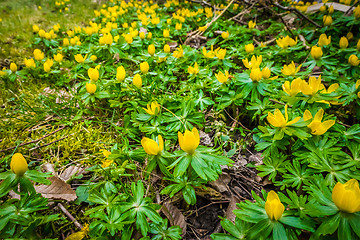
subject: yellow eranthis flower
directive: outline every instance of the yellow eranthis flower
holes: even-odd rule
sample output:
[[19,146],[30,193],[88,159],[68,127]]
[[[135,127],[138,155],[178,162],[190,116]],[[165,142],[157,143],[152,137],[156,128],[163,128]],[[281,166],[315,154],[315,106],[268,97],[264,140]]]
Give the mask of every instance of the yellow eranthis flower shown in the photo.
[[250,29],[254,29],[256,25],[256,22],[253,22],[251,19],[248,23],[249,30]]
[[165,44],[164,47],[164,52],[166,53],[170,53],[171,50],[169,45],[167,44]]
[[204,32],[207,28],[206,24],[205,26],[199,27],[198,30],[202,32]]
[[182,24],[180,23],[176,23],[175,28],[177,30],[181,30],[182,28]]
[[141,63],[140,64],[140,69],[143,74],[144,74],[148,73],[149,69],[149,65],[148,62],[143,62]]
[[87,56],[87,53],[84,57],[80,54],[78,54],[74,56],[76,61],[76,62],[81,63],[82,63],[86,60]]
[[205,58],[214,58],[215,56],[215,52],[213,50],[213,46],[211,46],[211,50],[208,52],[207,52],[205,47],[203,47],[202,51]]
[[38,32],[38,33],[41,38],[45,37],[46,32],[42,29],[41,28]]
[[65,240],[81,240],[88,234],[89,230],[89,226],[90,225],[86,224],[85,225],[81,230],[81,231],[74,233],[68,236]]
[[352,54],[352,56],[351,54],[348,60],[348,63],[353,66],[358,66],[360,64],[360,60],[359,59],[356,55]]
[[146,35],[145,36],[145,32],[140,32],[139,36],[141,39],[145,39]]
[[133,42],[133,38],[130,34],[126,34],[124,37],[126,42],[129,44],[131,44]]
[[54,60],[58,62],[61,62],[63,59],[63,55],[61,53],[57,53],[59,54],[54,55]]
[[164,31],[163,29],[163,37],[165,38],[169,38],[170,35],[169,30],[165,29]]
[[325,88],[323,84],[321,82],[321,75],[317,78],[312,76],[309,78],[309,82],[307,84],[304,80],[302,83],[300,89],[301,87],[301,92],[305,95],[309,96],[313,96],[318,93],[318,91],[322,90]]
[[301,93],[301,86],[303,82],[303,80],[299,78],[297,78],[291,82],[291,86],[289,81],[285,81],[285,82],[282,86],[284,92],[288,94],[290,96],[296,96],[300,91]]
[[284,205],[281,202],[277,194],[277,193],[272,190],[268,193],[267,198],[267,199],[265,203],[265,210],[270,220],[278,221],[281,217],[285,209]]
[[117,72],[116,77],[118,81],[123,81],[125,79],[126,73],[125,68],[122,66],[121,66],[117,68]]
[[32,59],[26,59],[25,57],[24,62],[25,66],[29,68],[34,67],[35,68],[36,67],[34,59],[30,58]]
[[148,47],[148,52],[151,56],[155,54],[155,46],[152,44],[151,43]]
[[198,146],[200,142],[200,137],[197,129],[193,127],[192,131],[187,130],[186,129],[184,134],[183,134],[180,132],[178,132],[179,146],[180,144],[181,149],[189,154],[193,154]]
[[327,37],[325,33],[323,34],[321,34],[319,38],[318,44],[320,47],[328,45],[331,43],[331,36]]
[[323,18],[323,22],[324,26],[330,26],[331,25],[333,21],[331,16],[329,15],[324,15]]
[[[333,83],[335,84],[331,84],[328,88],[329,89],[325,89],[325,88],[320,92],[323,94],[329,94],[335,91],[339,88],[339,84],[337,83]],[[339,105],[343,103],[337,101],[333,101],[327,100],[328,101],[322,100],[316,102],[320,102],[328,104]],[[335,99],[339,99],[340,97],[339,95],[338,97],[334,97]]]
[[91,55],[90,59],[93,61],[96,61],[97,60],[97,56],[95,55]]
[[229,78],[229,73],[226,69],[225,71],[225,75],[223,72],[219,71],[216,75],[216,72],[215,75],[217,79],[220,83],[225,84],[228,82]]
[[193,74],[195,75],[199,73],[199,67],[197,63],[198,62],[195,62],[194,67],[190,66],[188,68],[188,73]]
[[262,78],[262,73],[260,69],[261,68],[252,68],[250,73],[250,77],[253,82],[259,82]]
[[64,38],[63,41],[63,46],[69,46],[70,43],[68,38]]
[[272,126],[277,127],[284,128],[293,124],[294,124],[299,121],[301,117],[297,117],[288,123],[288,115],[287,111],[288,107],[289,106],[285,105],[285,116],[283,115],[279,109],[275,109],[275,111],[273,115],[271,112],[268,112],[267,120]]
[[39,28],[37,25],[34,25],[32,26],[33,32],[39,32],[40,29]]
[[111,152],[105,149],[101,149],[100,151],[107,159],[111,154]]
[[37,49],[36,49],[33,51],[34,57],[37,61],[41,61],[45,56],[43,52],[41,50]]
[[314,46],[311,48],[311,52],[310,53],[312,57],[316,60],[320,59],[322,57],[323,53],[321,47]]
[[158,155],[163,151],[164,145],[163,139],[161,135],[158,135],[158,143],[155,141],[149,138],[145,137],[141,140],[141,143],[146,153],[150,155]]
[[88,75],[91,81],[97,81],[99,78],[99,72],[97,68],[89,68],[88,71]]
[[348,213],[352,213],[359,212],[360,210],[360,193],[359,184],[357,180],[356,179],[352,179],[350,180],[344,184],[338,182],[335,186],[332,192],[332,199],[335,204],[340,211],[343,211]]
[[343,49],[347,48],[349,43],[348,44],[348,39],[345,37],[341,37],[340,41],[339,42],[339,46],[342,50]]
[[262,56],[255,57],[257,56],[253,55],[250,62],[249,62],[247,58],[246,59],[242,59],[242,61],[245,67],[249,69],[254,68],[259,68],[259,67],[262,62]]
[[54,61],[51,59],[47,59],[45,63],[44,64],[44,71],[46,72],[50,72],[52,66]]
[[321,121],[323,117],[324,111],[325,110],[321,109],[315,114],[314,118],[312,116],[311,112],[308,110],[307,109],[304,113],[304,121],[306,121],[310,119],[313,119],[312,122],[311,123],[306,126],[311,129],[311,133],[314,135],[320,135],[324,134],[327,130],[335,124],[335,120],[329,120],[322,122]]
[[19,177],[24,175],[24,174],[28,169],[28,165],[26,160],[22,154],[20,153],[16,153],[11,157],[10,167],[13,173],[14,173]]
[[96,84],[90,83],[86,83],[86,89],[89,94],[94,94],[96,91]]
[[217,58],[223,60],[225,57],[226,53],[226,49],[217,49],[216,51],[215,49],[215,54]]
[[328,14],[332,14],[334,12],[334,8],[333,5],[331,5],[328,10]]
[[295,40],[292,38],[288,36],[285,37],[280,37],[280,38],[276,40],[278,46],[284,49],[288,49],[286,48],[294,46],[297,44],[297,36]]
[[265,79],[269,79],[271,75],[271,70],[267,67],[266,67],[262,69],[261,74],[262,72],[262,77]]
[[358,5],[353,11],[355,18],[360,18],[360,5]]
[[147,39],[151,39],[152,37],[152,33],[150,32],[148,32],[147,37]]
[[226,32],[222,32],[221,35],[223,39],[227,39],[229,37],[229,33],[227,30]]
[[133,83],[136,87],[140,88],[142,85],[142,79],[140,75],[139,74],[135,74],[135,76],[133,78]]
[[102,168],[106,168],[112,165],[110,164],[113,164],[114,160],[107,160],[103,161],[103,162],[101,166]]
[[250,44],[245,45],[245,51],[248,53],[250,53],[254,51],[254,49],[255,49],[253,44],[252,43]]
[[301,63],[296,69],[295,63],[293,61],[288,65],[284,65],[282,69],[281,68],[281,72],[285,75],[290,76],[294,76],[298,71],[299,73],[299,71],[301,67]]
[[350,42],[353,38],[354,37],[352,32],[348,32],[346,36],[346,37]]
[[161,109],[160,104],[159,104],[156,102],[152,102],[151,104],[147,104],[147,108],[145,109],[146,108],[142,108],[150,115],[155,115],[159,114]]
[[178,49],[173,52],[173,57],[178,58],[182,57],[183,55],[183,49],[181,45]]

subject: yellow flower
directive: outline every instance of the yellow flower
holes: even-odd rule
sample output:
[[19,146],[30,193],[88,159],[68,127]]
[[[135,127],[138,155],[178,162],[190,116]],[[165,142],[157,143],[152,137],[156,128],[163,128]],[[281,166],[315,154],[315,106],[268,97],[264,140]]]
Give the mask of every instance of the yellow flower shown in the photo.
[[91,81],[97,81],[99,78],[99,72],[97,68],[97,67],[95,68],[89,68],[88,71],[88,75]]
[[139,74],[135,74],[135,76],[133,78],[133,83],[136,87],[140,88],[142,85],[142,79],[140,75]]
[[284,49],[288,49],[286,48],[294,46],[297,44],[297,36],[295,40],[287,35],[286,37],[282,37],[281,35],[281,38],[276,40],[278,46]]
[[360,64],[360,60],[359,59],[356,55],[353,54],[349,57],[348,62],[348,63],[352,65],[353,66],[358,66]]
[[85,225],[81,230],[81,231],[76,232],[68,236],[65,240],[83,240],[81,239],[85,238],[89,231],[89,226],[90,225],[86,224]]
[[59,54],[54,55],[54,60],[58,62],[61,62],[63,59],[63,55],[61,53],[57,53]]
[[44,57],[44,53],[40,50],[38,49],[36,49],[33,51],[34,57],[37,61],[41,61]]
[[86,83],[86,89],[89,94],[94,94],[96,91],[96,84],[90,83]]
[[290,96],[296,96],[300,91],[301,93],[301,86],[303,82],[303,80],[299,78],[297,78],[291,82],[291,86],[289,81],[285,81],[285,82],[282,86],[284,92],[288,94]]
[[215,57],[215,52],[213,50],[213,45],[211,45],[211,50],[208,52],[207,52],[205,47],[203,47],[202,52],[203,50],[203,54],[205,58],[211,58]]
[[49,59],[48,58],[44,64],[44,71],[46,72],[50,72],[51,68],[53,64],[53,60]]
[[76,61],[76,62],[81,63],[82,63],[86,60],[87,56],[87,53],[84,58],[81,54],[78,54],[74,56]]
[[333,21],[331,16],[329,15],[324,15],[323,18],[323,22],[324,26],[330,26],[331,25]]
[[226,53],[226,49],[217,49],[215,52],[217,58],[223,60],[225,57]]
[[173,57],[178,58],[182,57],[183,55],[183,49],[181,45],[178,49],[173,52]]
[[285,105],[285,118],[284,116],[279,109],[275,109],[275,111],[273,115],[271,112],[268,112],[267,120],[272,126],[277,127],[283,128],[296,123],[297,122],[298,122],[301,117],[297,117],[292,120],[293,121],[288,122],[288,115],[287,111],[288,107],[289,106]]
[[37,25],[34,25],[32,26],[33,32],[39,32],[40,29],[39,28]]
[[182,24],[180,23],[176,23],[175,28],[177,30],[181,30],[182,28]]
[[254,51],[254,46],[252,43],[250,44],[245,45],[245,51],[248,53],[250,53]]
[[140,32],[139,36],[141,39],[145,39],[146,35],[145,36],[145,32]]
[[314,135],[320,135],[324,134],[327,130],[335,124],[335,120],[329,120],[322,122],[321,121],[323,117],[324,111],[325,110],[321,109],[315,114],[314,118],[312,116],[311,112],[308,110],[307,109],[304,113],[304,121],[306,121],[310,119],[313,119],[312,122],[311,123],[306,126],[311,129],[311,133]]
[[10,69],[14,74],[17,70],[17,65],[15,63],[11,63],[10,65]]
[[334,12],[334,8],[333,5],[331,5],[328,10],[328,14],[332,14]]
[[116,77],[118,81],[123,81],[125,79],[126,73],[125,68],[122,66],[121,66],[117,68],[117,72]]
[[20,153],[16,153],[11,157],[10,167],[13,173],[14,173],[18,176],[23,176],[26,171],[28,170],[28,165],[26,160],[22,154]]
[[229,79],[229,73],[226,69],[225,71],[225,74],[220,71],[218,71],[220,72],[216,74],[215,72],[215,75],[216,77],[219,82],[225,84],[223,83],[227,83]]
[[161,135],[158,135],[158,143],[155,141],[149,138],[145,137],[141,140],[141,143],[146,153],[150,155],[158,155],[163,151],[164,145],[163,139]]
[[155,46],[152,44],[151,43],[148,47],[148,52],[151,56],[155,54]]
[[332,192],[332,199],[335,204],[340,211],[345,211],[343,212],[352,213],[359,212],[360,210],[360,192],[358,180],[352,179],[350,180],[344,184],[338,182],[335,186]]
[[265,80],[266,79],[270,78],[271,74],[271,70],[267,67],[266,67],[264,68],[263,68],[261,72],[262,72],[262,76]]
[[63,46],[68,46],[70,43],[68,38],[64,38],[63,41]]
[[159,104],[156,102],[152,102],[151,104],[147,104],[147,109],[143,108],[149,115],[155,115],[159,114],[161,109],[160,104]]
[[113,42],[113,38],[111,34],[108,33],[104,35],[105,36],[100,37],[99,42],[100,45],[106,45],[104,44],[111,45]]
[[281,72],[285,75],[289,76],[293,76],[300,70],[301,66],[301,63],[296,69],[295,64],[292,60],[291,64],[287,65],[284,65],[282,70],[281,68]]
[[163,36],[164,38],[168,38],[170,35],[169,30],[165,29],[164,31],[163,29]]
[[348,32],[346,36],[346,37],[350,42],[353,38],[353,33],[352,32]]
[[40,29],[38,33],[41,38],[45,37],[46,32],[42,29]]
[[178,132],[179,146],[180,144],[181,149],[189,154],[193,154],[198,146],[200,142],[200,137],[197,129],[193,127],[192,131],[187,130],[186,129],[184,134],[183,134],[180,132]]
[[347,48],[349,43],[348,44],[348,39],[345,37],[341,37],[340,42],[339,40],[339,45],[341,49],[343,49]]
[[252,68],[251,70],[250,77],[253,82],[257,82],[261,80],[262,78],[262,73],[260,69],[261,68]]
[[131,44],[133,42],[133,38],[130,34],[126,34],[124,38],[125,38],[125,41],[129,44]]
[[312,57],[316,60],[320,59],[322,57],[323,53],[321,47],[314,46],[311,48],[311,52],[310,53]]
[[196,75],[198,72],[199,74],[199,67],[197,63],[198,62],[195,62],[194,67],[190,66],[188,68],[188,73]]
[[249,62],[247,58],[246,59],[242,59],[242,61],[245,67],[249,69],[254,68],[259,68],[259,67],[262,62],[262,56],[255,57],[257,56],[253,55],[250,62]]
[[326,5],[322,5],[319,9],[321,13],[322,12],[326,11]]
[[318,93],[318,91],[322,90],[325,88],[323,84],[321,82],[321,75],[317,78],[312,76],[309,78],[309,82],[307,84],[304,80],[302,83],[300,89],[301,87],[301,92],[305,95],[309,96],[313,96]]
[[141,63],[140,64],[140,69],[143,74],[144,74],[148,73],[149,69],[149,65],[148,62],[143,62]]
[[204,32],[207,28],[206,24],[205,26],[199,27],[198,30],[202,32]]
[[321,34],[319,38],[318,44],[320,47],[328,45],[331,43],[331,36],[328,37],[328,39],[325,33],[323,34]]
[[30,58],[32,59],[26,59],[25,57],[24,62],[26,67],[31,68],[29,67],[34,67],[35,69],[36,66],[34,60],[35,59]]
[[353,11],[355,18],[360,18],[360,5],[358,5]]
[[107,160],[103,161],[103,162],[101,166],[102,168],[106,168],[110,166],[111,166],[111,164],[115,161],[113,160]]
[[166,53],[170,53],[171,50],[169,45],[167,44],[165,44],[164,47],[164,52]]
[[250,29],[254,29],[256,25],[256,20],[254,23],[251,19],[248,23],[249,30]]
[[227,39],[229,37],[229,33],[227,30],[226,32],[222,32],[221,35],[223,39]]
[[90,58],[92,61],[96,61],[97,60],[97,56],[95,55],[91,55]]
[[152,33],[150,32],[148,32],[147,37],[147,39],[151,39],[152,37]]
[[277,193],[272,190],[268,193],[267,198],[267,199],[265,203],[265,210],[269,218],[269,219],[277,221],[280,219],[285,209],[284,205],[281,202],[277,194]]
[[105,149],[102,149],[100,150],[103,155],[107,158],[111,155],[111,152]]

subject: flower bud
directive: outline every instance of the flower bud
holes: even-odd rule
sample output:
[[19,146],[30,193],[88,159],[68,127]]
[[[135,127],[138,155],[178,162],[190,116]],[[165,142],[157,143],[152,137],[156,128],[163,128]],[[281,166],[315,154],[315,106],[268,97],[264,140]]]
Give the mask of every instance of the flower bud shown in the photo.
[[122,66],[121,66],[117,68],[117,72],[116,77],[118,81],[123,81],[125,79],[126,73],[125,68]]
[[145,32],[140,32],[139,36],[141,39],[145,39],[146,35],[145,37]]
[[250,53],[254,51],[254,45],[252,44],[249,44],[245,45],[245,51],[248,53]]
[[262,72],[262,76],[265,80],[266,79],[270,78],[271,72],[271,70],[267,67],[266,67],[262,69],[261,74]]
[[89,94],[94,94],[96,91],[96,84],[90,83],[86,83],[86,89]]
[[14,74],[17,70],[18,69],[16,64],[15,63],[11,63],[10,65],[10,69]]
[[353,54],[349,57],[348,62],[348,63],[352,65],[353,66],[358,66],[360,62],[360,61],[358,57],[355,55]]
[[146,153],[150,155],[157,155],[163,151],[164,144],[163,139],[161,135],[158,135],[158,143],[155,141],[149,138],[145,137],[141,140],[141,144],[143,147]]
[[182,150],[188,153],[189,154],[193,154],[198,146],[200,142],[200,137],[197,129],[195,128],[193,128],[191,132],[189,130],[185,130],[185,133],[183,134],[179,132],[178,133],[179,144]]
[[331,5],[328,10],[328,14],[333,14],[334,13],[334,9],[333,5]]
[[269,219],[274,220],[276,221],[280,219],[285,209],[284,205],[281,202],[277,194],[277,193],[272,190],[268,194],[267,199],[265,203],[265,210],[269,218]]
[[331,36],[328,37],[328,39],[325,33],[323,34],[321,34],[319,38],[318,44],[320,47],[328,45],[331,43]]
[[89,68],[88,71],[88,75],[91,81],[97,81],[99,78],[99,72],[97,68]]
[[140,88],[142,85],[142,79],[140,75],[139,74],[135,74],[135,76],[133,78],[133,83],[136,87]]
[[323,18],[323,22],[324,26],[330,26],[331,25],[333,21],[331,16],[329,15],[324,15]]
[[141,63],[140,64],[140,69],[143,74],[144,74],[148,73],[149,69],[149,65],[148,62],[143,62]]
[[170,35],[169,30],[165,29],[164,31],[163,29],[163,36],[164,38],[168,38]]
[[348,47],[348,39],[345,37],[341,37],[340,42],[339,40],[339,45],[341,49],[344,49]]
[[360,192],[358,180],[352,179],[350,180],[344,184],[342,184],[338,182],[333,189],[332,194],[332,199],[335,204],[340,211],[343,211],[348,213],[352,213],[359,212],[360,210]]
[[321,47],[314,46],[311,48],[311,52],[310,53],[312,57],[316,60],[320,59],[322,57],[323,53]]
[[16,153],[11,157],[10,167],[13,173],[14,173],[18,176],[23,176],[26,171],[28,170],[28,166],[27,162],[21,153]]
[[152,44],[148,46],[148,52],[150,55],[154,55],[155,53],[155,46]]
[[166,53],[170,53],[171,50],[169,45],[167,44],[165,44],[164,47],[164,52]]
[[37,61],[41,61],[45,56],[43,52],[39,49],[36,49],[33,51],[34,57]]
[[229,37],[229,33],[227,30],[226,32],[222,32],[221,35],[223,39],[227,39]]
[[253,82],[257,82],[261,80],[262,78],[262,73],[260,69],[261,68],[252,68],[251,70],[250,77]]

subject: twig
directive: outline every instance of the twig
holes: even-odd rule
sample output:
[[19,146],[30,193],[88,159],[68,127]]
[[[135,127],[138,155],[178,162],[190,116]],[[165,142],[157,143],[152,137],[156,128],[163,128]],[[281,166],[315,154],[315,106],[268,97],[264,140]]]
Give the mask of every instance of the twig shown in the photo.
[[355,1],[351,6],[344,14],[344,15],[348,15],[353,8],[354,8],[357,3],[359,3],[359,1]]
[[44,139],[45,138],[49,137],[49,136],[54,134],[62,130],[68,126],[64,126],[60,128],[55,131],[48,134],[38,139],[25,143],[23,143],[17,146],[11,147],[6,149],[0,150],[0,152],[3,152],[14,149],[18,147],[24,146],[29,144],[38,142]]
[[233,121],[237,123],[243,128],[247,130],[252,131],[250,129],[245,126],[239,121],[235,119],[224,109],[224,111]]
[[70,136],[76,134],[74,133],[71,134],[56,140],[47,144],[32,148],[33,149],[29,149],[29,151],[32,151],[40,148],[45,147],[57,142],[62,140]]
[[[279,104],[284,105],[285,107],[286,104],[273,99],[269,99],[269,101]],[[289,108],[293,107],[289,105],[288,105]]]
[[74,224],[80,231],[83,227],[74,217],[73,217],[61,203],[58,203],[58,206],[62,211]]
[[339,123],[339,124],[348,128],[352,127],[349,125],[338,121],[337,123]]

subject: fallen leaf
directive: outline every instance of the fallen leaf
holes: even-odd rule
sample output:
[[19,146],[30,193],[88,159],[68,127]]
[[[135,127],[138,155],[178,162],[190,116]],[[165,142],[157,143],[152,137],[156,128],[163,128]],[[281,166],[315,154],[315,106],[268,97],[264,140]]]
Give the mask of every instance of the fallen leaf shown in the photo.
[[76,193],[70,186],[70,185],[66,183],[62,180],[55,176],[48,179],[52,182],[51,185],[41,185],[35,186],[35,188],[36,192],[41,193],[42,196],[49,199],[65,200],[69,201],[73,201],[77,198]]
[[80,175],[84,173],[85,170],[86,169],[79,166],[71,165],[73,166],[71,166],[67,168],[61,173],[59,178],[64,181],[66,182],[67,181],[73,176],[76,175]]
[[[343,4],[332,2],[328,2],[330,3],[325,3],[328,7],[333,6],[334,10],[340,11],[346,13],[350,8],[351,7]],[[313,13],[319,11],[320,7],[324,5],[324,3],[320,3],[318,4],[312,5],[308,7],[306,13]],[[352,11],[348,12],[351,13]]]
[[186,233],[187,225],[184,215],[181,212],[177,207],[168,202],[165,202],[162,207],[161,210],[168,219],[170,223],[172,226],[177,225],[181,227],[182,231],[183,235],[184,234]]
[[221,193],[225,192],[229,192],[230,190],[228,186],[229,182],[230,184],[231,179],[230,175],[228,173],[224,172],[225,173],[221,174],[217,180],[209,183],[214,189]]
[[237,209],[236,203],[239,203],[240,201],[239,199],[234,196],[233,195],[230,199],[230,201],[227,209],[225,213],[225,217],[234,223],[235,221],[236,216],[235,215],[233,212],[233,210]]

